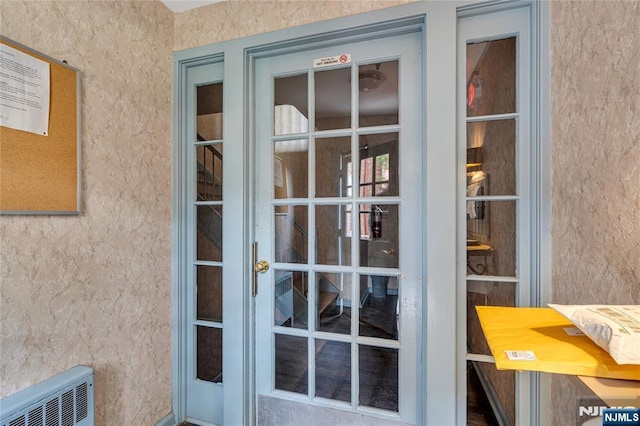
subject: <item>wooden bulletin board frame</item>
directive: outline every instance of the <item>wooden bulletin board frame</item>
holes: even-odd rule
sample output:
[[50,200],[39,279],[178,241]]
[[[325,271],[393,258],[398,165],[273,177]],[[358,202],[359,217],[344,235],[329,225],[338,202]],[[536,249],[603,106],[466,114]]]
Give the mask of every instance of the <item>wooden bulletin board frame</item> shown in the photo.
[[26,215],[78,215],[81,210],[81,161],[80,72],[67,64],[35,51],[8,38],[0,35],[0,43],[21,51],[50,64],[50,97],[49,130],[47,136],[40,135],[0,126],[0,214],[5,215],[17,214]]

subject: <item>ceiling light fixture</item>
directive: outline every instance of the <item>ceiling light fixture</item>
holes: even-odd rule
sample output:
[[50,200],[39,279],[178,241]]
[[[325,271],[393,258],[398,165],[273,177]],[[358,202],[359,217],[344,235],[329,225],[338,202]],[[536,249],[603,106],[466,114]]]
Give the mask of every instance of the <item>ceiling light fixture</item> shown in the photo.
[[359,70],[359,92],[370,92],[376,90],[386,79],[385,74],[380,71],[379,72],[380,64],[378,63],[375,70],[370,69],[366,70]]

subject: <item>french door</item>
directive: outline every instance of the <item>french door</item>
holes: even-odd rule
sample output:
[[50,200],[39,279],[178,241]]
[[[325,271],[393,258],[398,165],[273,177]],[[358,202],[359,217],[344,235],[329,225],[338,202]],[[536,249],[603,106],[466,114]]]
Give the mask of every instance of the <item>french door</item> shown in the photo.
[[538,153],[532,131],[532,93],[530,7],[521,7],[508,10],[459,18],[458,47],[460,96],[459,103],[459,151],[466,159],[466,173],[460,189],[460,234],[466,241],[459,241],[460,268],[461,305],[467,308],[459,323],[460,330],[465,329],[466,339],[463,345],[467,386],[461,386],[459,391],[470,390],[467,396],[467,419],[479,418],[476,399],[486,399],[492,408],[480,414],[489,422],[509,425],[535,422],[536,408],[532,403],[536,395],[536,376],[531,373],[497,370],[474,308],[483,305],[518,306],[536,306],[539,292],[536,281],[537,261],[535,250],[536,236],[533,229],[536,220],[535,189],[535,163]]
[[186,158],[191,173],[186,178],[186,223],[189,230],[189,243],[186,249],[187,260],[185,270],[187,332],[186,336],[187,358],[186,368],[187,410],[191,421],[205,421],[209,423],[222,424],[224,419],[223,334],[238,333],[238,326],[225,317],[223,299],[223,277],[230,275],[224,266],[223,215],[224,210],[223,175],[224,145],[222,120],[223,112],[223,62],[193,67],[187,77],[187,116],[195,118],[188,128]]
[[269,424],[270,404],[286,402],[295,414],[296,404],[304,403],[330,410],[341,410],[345,416],[365,414],[391,421],[416,422],[420,397],[419,384],[422,308],[422,147],[422,33],[411,33],[256,59],[255,78],[255,239],[256,392],[258,396],[258,418]]
[[[476,2],[420,2],[176,52],[174,70],[174,419],[198,424],[307,424],[311,414],[340,424],[465,423],[467,372],[494,371],[489,354],[478,343],[473,305],[488,302],[492,292],[518,307],[539,304],[543,296],[535,285],[548,280],[549,270],[536,267],[536,229],[550,213],[536,208],[534,197],[544,196],[534,172],[549,162],[538,155],[529,80],[536,81],[532,52],[536,45],[526,44],[538,27],[518,6],[536,8],[537,2],[489,3],[487,15],[479,16]],[[535,376],[512,372],[502,418],[517,422],[535,418]],[[466,67],[483,58],[503,72],[516,66],[515,104],[505,110],[481,112],[494,99],[496,83],[511,82],[486,65]],[[513,53],[509,68],[489,59],[493,44]],[[465,174],[479,151],[484,180]],[[288,414],[287,421],[278,423],[272,414]],[[468,98],[469,82],[481,84]]]

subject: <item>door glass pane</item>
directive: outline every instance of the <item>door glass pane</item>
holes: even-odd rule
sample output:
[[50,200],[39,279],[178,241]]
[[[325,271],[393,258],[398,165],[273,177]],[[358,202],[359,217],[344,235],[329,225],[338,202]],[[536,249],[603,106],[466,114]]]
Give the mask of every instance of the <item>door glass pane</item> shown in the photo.
[[[518,150],[527,146],[516,140],[518,124],[515,118],[477,121],[467,120],[466,202],[467,234],[466,250],[467,275],[491,275],[517,278],[519,270],[516,232],[519,228],[517,211],[518,201],[493,201],[486,196],[518,196]],[[521,94],[517,94],[518,61],[522,62],[523,58],[518,58],[517,36],[496,40],[466,44],[466,86],[462,88],[466,93],[467,117],[491,116],[518,113],[517,102]],[[515,373],[511,371],[498,371],[492,363],[467,361],[467,420],[469,424],[516,424],[515,397],[518,393],[515,383]],[[491,355],[477,316],[476,307],[485,305],[516,306],[519,282],[509,282],[466,280],[466,312],[467,350],[474,354]],[[523,116],[517,120],[528,120]]]
[[351,239],[345,237],[345,205],[320,205],[316,207],[316,232],[317,254],[317,263],[331,265],[351,265]]
[[398,96],[398,60],[381,62],[372,64],[360,65],[358,70],[359,76],[359,126],[362,127],[386,125],[398,124],[399,99]]
[[222,298],[223,294],[222,279],[222,267],[197,265],[197,319],[211,321],[222,322]]
[[208,261],[222,261],[222,206],[196,206],[197,222],[197,259]]
[[467,283],[467,350],[471,353],[477,354],[492,355],[490,351],[480,324],[476,310],[476,306],[516,306],[516,296],[517,284],[512,282],[497,282],[475,281],[469,280]]
[[275,226],[275,261],[286,263],[307,263],[308,257],[308,225],[307,206],[301,206],[285,205],[283,206],[275,206],[274,218]]
[[512,119],[467,123],[467,196],[496,195],[516,195],[516,121]]
[[398,268],[399,260],[398,231],[398,205],[376,205],[360,204],[360,265],[363,266],[393,268]]
[[467,62],[466,66],[467,80],[467,116],[481,116],[516,112],[516,37],[504,39],[471,44],[467,44]]
[[216,144],[214,145],[200,145],[196,147],[197,169],[197,201],[218,201],[222,200],[222,159],[222,144]]
[[[489,363],[467,361],[467,425],[495,425],[502,424],[515,425],[515,409],[516,381],[515,372],[507,370],[497,370],[495,364]],[[491,403],[486,395],[493,395]]]
[[298,75],[279,78],[274,78],[274,135],[282,135],[308,132],[308,95],[307,91],[308,83],[308,77],[306,73]]
[[325,398],[349,402],[351,399],[351,344],[349,343],[324,340],[315,340],[316,348],[316,389],[315,396]]
[[351,141],[351,137],[337,137],[333,138],[319,138],[315,140],[316,148],[316,197],[340,197],[349,196],[346,192],[347,184],[351,184],[350,178],[347,174],[347,165],[350,161]]
[[208,141],[219,140],[223,138],[222,116],[223,108],[223,83],[215,83],[196,87],[197,101],[197,130],[196,141]]
[[308,306],[307,302],[309,285],[308,280],[308,275],[306,272],[294,271],[276,270],[274,276],[275,276],[274,295],[274,313],[275,311],[274,325],[279,326],[306,329],[308,321]]
[[344,68],[321,71],[317,71],[314,76],[315,80],[315,109],[316,121],[315,126],[316,130],[325,130],[351,128],[351,91],[350,86],[351,68]]
[[396,340],[398,339],[398,325],[399,316],[398,293],[398,281],[397,277],[377,275],[360,275],[361,285],[361,294],[367,296],[360,308],[359,321],[359,336],[373,337]]
[[308,140],[303,139],[299,140],[291,140],[275,142],[274,151],[274,197],[277,199],[294,198],[306,198],[308,193]]
[[476,201],[468,198],[467,205],[467,274],[509,276],[516,277],[516,201]]
[[307,338],[279,334],[275,334],[275,388],[281,390],[305,394],[307,394],[308,390],[307,363],[308,365],[308,347]]
[[398,349],[359,345],[359,405],[378,408],[398,412]]
[[344,296],[350,299],[351,286],[350,281],[350,274],[346,274],[323,272],[318,272],[316,275],[316,330],[342,334],[350,334],[351,326],[350,309],[344,307]]
[[197,364],[197,379],[218,383],[222,382],[222,329],[211,327],[196,326]]
[[360,196],[364,197],[375,196],[398,196],[398,133],[386,133],[386,134],[362,135],[359,138],[360,160],[360,172],[359,176]]

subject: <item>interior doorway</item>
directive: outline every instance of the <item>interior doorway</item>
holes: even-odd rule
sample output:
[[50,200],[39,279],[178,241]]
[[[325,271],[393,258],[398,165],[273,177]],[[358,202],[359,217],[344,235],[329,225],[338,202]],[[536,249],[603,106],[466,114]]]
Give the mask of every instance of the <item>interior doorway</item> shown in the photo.
[[338,423],[363,415],[391,422],[415,423],[417,418],[419,354],[416,350],[421,312],[421,238],[414,231],[421,227],[422,175],[416,164],[422,153],[421,96],[417,90],[421,80],[421,32],[379,37],[291,53],[269,55],[256,61],[256,184],[255,223],[258,259],[256,310],[256,377],[259,423],[279,424],[282,420],[274,406],[288,406],[288,421],[305,422],[304,406],[312,404],[321,416],[333,416]]
[[[455,63],[464,63],[466,57],[457,58],[459,3],[427,1],[176,52],[174,183],[174,412],[176,420],[202,425],[269,423],[262,408],[269,407],[276,413],[292,413],[304,420],[316,416],[335,421],[358,418],[366,424],[466,422],[467,362],[487,361],[482,354],[467,353],[466,281],[517,283],[519,302],[526,301],[525,270],[518,263],[518,277],[469,274],[466,268],[466,201],[474,202],[474,212],[494,217],[490,202],[513,202],[526,214],[526,199],[490,199],[494,194],[477,193],[467,200],[465,175],[466,139],[456,142],[456,135],[466,135],[466,124],[455,126],[464,111],[456,111],[458,82]],[[216,93],[222,93],[219,109],[198,113],[197,92]],[[199,222],[209,222],[208,236],[220,244],[219,250],[198,250]],[[516,418],[529,419],[534,395],[518,391]],[[198,117],[215,114],[220,133],[198,136]],[[394,86],[395,112],[383,111],[373,99]],[[214,347],[220,350],[222,363],[207,363],[206,375],[197,364]],[[379,396],[365,377],[376,377],[390,392]],[[216,303],[198,308],[204,285]],[[519,232],[517,257],[525,256],[526,232]],[[519,379],[517,389],[534,389],[534,383]],[[381,81],[380,72],[385,80],[375,88],[361,81]],[[201,330],[215,338],[198,340]],[[338,100],[342,111],[329,107]],[[518,151],[518,160],[526,157],[527,151]],[[339,81],[346,89],[334,90]],[[480,236],[486,229],[473,227]],[[384,363],[369,362],[384,357]]]

